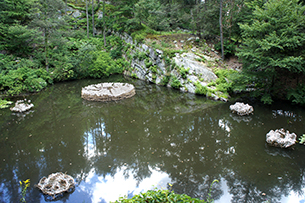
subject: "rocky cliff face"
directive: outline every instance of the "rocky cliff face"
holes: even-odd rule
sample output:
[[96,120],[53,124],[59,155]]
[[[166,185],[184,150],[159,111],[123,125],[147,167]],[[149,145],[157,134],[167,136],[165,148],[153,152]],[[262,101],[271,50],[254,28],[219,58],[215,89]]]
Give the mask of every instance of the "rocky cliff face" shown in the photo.
[[[208,83],[216,81],[217,77],[214,73],[203,61],[209,60],[210,61],[214,59],[205,55],[197,55],[192,48],[192,52],[182,53],[176,53],[174,57],[171,59],[164,54],[162,50],[152,48],[144,44],[133,41],[132,37],[125,33],[120,36],[130,48],[126,52],[124,55],[125,59],[130,62],[130,68],[124,72],[125,75],[160,85],[164,85],[178,89],[183,92],[196,93],[196,89],[205,88],[209,90]],[[213,99],[227,101],[227,99],[220,97],[215,94],[209,94],[208,96]]]

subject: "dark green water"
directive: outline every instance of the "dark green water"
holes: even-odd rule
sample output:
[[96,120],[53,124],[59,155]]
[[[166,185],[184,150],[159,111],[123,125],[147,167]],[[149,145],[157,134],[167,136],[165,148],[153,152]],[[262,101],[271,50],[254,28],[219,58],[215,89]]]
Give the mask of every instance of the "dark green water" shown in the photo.
[[[206,198],[211,182],[216,178],[220,182],[213,185],[212,196],[216,202],[262,202],[266,200],[273,202],[304,202],[305,181],[305,146],[297,145],[293,151],[269,147],[265,143],[265,135],[269,130],[283,127],[299,136],[305,133],[305,110],[291,105],[279,104],[268,106],[253,104],[256,113],[243,119],[230,113],[229,107],[231,103],[213,102],[200,97],[135,80],[114,77],[106,80],[85,80],[57,84],[36,95],[27,97],[36,106],[27,114],[14,114],[8,109],[0,110],[0,202],[19,202],[20,196],[19,181],[30,179],[31,185],[27,192],[26,198],[27,202],[46,202],[47,200],[34,185],[42,177],[54,172],[61,171],[73,176],[78,182],[74,192],[64,196],[56,202],[107,202],[116,200],[119,196],[132,195],[155,187],[162,188],[169,188],[168,183],[172,184],[172,189],[177,193],[185,193],[193,197]],[[106,81],[128,82],[135,85],[137,94],[132,98],[117,102],[105,103],[83,101],[80,96],[81,88],[87,85]]]

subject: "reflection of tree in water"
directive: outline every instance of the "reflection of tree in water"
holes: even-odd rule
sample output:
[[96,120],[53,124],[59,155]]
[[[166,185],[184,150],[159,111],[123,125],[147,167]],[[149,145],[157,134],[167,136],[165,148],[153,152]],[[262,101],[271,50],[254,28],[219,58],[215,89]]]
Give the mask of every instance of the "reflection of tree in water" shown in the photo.
[[[79,172],[80,166],[86,165],[86,161],[78,154],[82,154],[82,141],[81,143],[82,131],[79,115],[75,115],[74,125],[66,126],[67,121],[71,120],[71,113],[75,108],[80,100],[75,97],[75,88],[72,87],[68,89],[63,86],[63,90],[51,87],[37,95],[32,96],[32,101],[35,101],[35,109],[33,113],[21,120],[16,116],[6,116],[8,126],[0,125],[0,148],[0,152],[2,159],[0,163],[0,175],[1,189],[0,202],[19,202],[20,197],[20,192],[19,181],[30,179],[31,185],[27,190],[26,198],[27,202],[40,202],[41,194],[34,186],[42,176],[46,176],[53,172],[60,171],[67,172],[75,177]],[[74,135],[74,139],[66,135],[70,133]],[[70,93],[61,94],[61,91],[67,91]],[[66,201],[69,197],[65,197],[61,201]],[[60,133],[57,130],[61,128]]]
[[[97,152],[94,154],[104,154],[95,157],[94,165],[98,174],[105,174],[110,173],[113,175],[118,168],[124,167],[126,176],[128,176],[130,171],[138,182],[151,175],[150,169],[160,169],[163,171],[167,171],[174,182],[173,189],[179,193],[186,193],[194,197],[206,197],[210,187],[211,182],[215,179],[220,179],[219,175],[215,176],[219,170],[221,172],[221,164],[214,161],[217,157],[221,157],[223,153],[228,149],[219,150],[220,144],[216,144],[215,137],[219,138],[228,135],[219,125],[218,120],[210,116],[211,110],[207,110],[207,115],[200,115],[198,118],[193,115],[173,113],[181,103],[176,97],[175,101],[176,105],[169,107],[167,103],[162,103],[154,102],[154,105],[149,104],[150,99],[146,99],[151,95],[142,96],[145,102],[139,98],[128,105],[129,113],[122,114],[123,109],[119,107],[107,104],[103,111],[103,119],[99,119],[100,114],[96,116],[96,127],[94,136]],[[155,108],[146,109],[136,108],[138,102],[146,103],[145,108],[152,106]],[[214,186],[213,194],[216,198],[221,195],[221,191]],[[168,93],[158,97],[159,101],[167,101]],[[211,136],[211,127],[217,129]]]
[[[6,161],[0,162],[1,174],[0,202],[18,202],[19,181],[29,176],[33,185],[42,176],[57,171],[63,170],[75,177],[80,176],[85,179],[94,168],[96,173],[103,176],[110,175],[114,176],[118,170],[124,170],[125,177],[132,176],[139,183],[146,178],[151,176],[152,169],[167,172],[172,181],[172,189],[178,193],[185,193],[193,197],[206,198],[211,182],[215,179],[226,181],[232,196],[232,202],[261,202],[267,199],[277,203],[282,195],[286,195],[292,190],[301,194],[301,190],[304,186],[304,161],[301,155],[304,154],[305,148],[298,148],[294,151],[286,151],[265,147],[265,133],[277,125],[289,128],[293,125],[287,119],[300,129],[303,124],[301,118],[302,112],[298,112],[297,120],[284,115],[259,112],[260,107],[255,107],[255,113],[248,122],[239,122],[232,118],[227,104],[213,106],[213,102],[205,102],[203,98],[160,87],[136,81],[137,95],[130,99],[113,103],[84,103],[80,98],[80,87],[73,85],[64,85],[58,89],[53,87],[34,98],[36,108],[32,117],[26,117],[21,121],[14,120],[5,112],[6,121],[2,116],[0,144],[1,150],[1,157],[5,157]],[[28,192],[29,202],[39,202],[40,192],[31,187]],[[212,198],[219,199],[223,193],[221,183],[213,185]],[[14,135],[13,131],[19,132]]]
[[[174,95],[163,94],[155,96],[159,100],[153,101],[153,96],[147,93],[153,90],[145,90],[135,99],[125,103],[126,106],[108,105],[103,111],[104,117],[97,126],[104,126],[103,130],[107,136],[100,136],[96,142],[100,153],[105,149],[107,156],[99,156],[94,163],[99,174],[105,174],[109,172],[114,175],[115,171],[124,167],[126,178],[131,173],[139,183],[145,178],[150,176],[152,168],[167,172],[172,180],[172,189],[178,193],[185,193],[193,197],[205,198],[208,194],[211,182],[215,179],[220,180],[224,177],[229,187],[230,192],[233,197],[231,202],[250,202],[263,201],[268,198],[276,202],[283,194],[287,194],[292,186],[301,185],[294,190],[298,192],[303,185],[298,178],[288,184],[283,184],[284,179],[292,181],[290,178],[275,179],[267,185],[264,180],[269,171],[268,164],[259,162],[267,157],[263,147],[259,150],[250,144],[258,138],[254,135],[261,135],[265,129],[263,125],[264,116],[255,115],[247,122],[241,122],[237,125],[237,121],[231,117],[226,105],[222,105],[206,109],[200,112],[195,108],[184,106],[184,98]],[[215,184],[212,191],[212,197],[217,200],[222,196],[223,192],[220,187],[221,184]],[[299,172],[280,166],[275,166],[282,169],[278,175],[285,171],[291,171],[290,177],[298,177]],[[282,163],[282,158],[268,157],[268,162],[275,162]],[[257,177],[256,170],[266,176]],[[111,166],[111,170],[103,165],[102,163]],[[183,113],[182,109],[188,109],[187,113]],[[262,128],[257,133],[255,128]],[[271,172],[277,174],[273,167]],[[255,172],[255,177],[250,175]],[[195,101],[187,103],[197,103]],[[266,192],[266,196],[261,195]]]

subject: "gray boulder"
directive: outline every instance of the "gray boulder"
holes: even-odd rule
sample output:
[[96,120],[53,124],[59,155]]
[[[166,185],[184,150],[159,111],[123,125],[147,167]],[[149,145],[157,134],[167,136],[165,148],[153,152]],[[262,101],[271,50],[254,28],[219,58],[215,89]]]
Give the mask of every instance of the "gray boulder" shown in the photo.
[[73,12],[72,16],[75,18],[77,18],[81,16],[81,12],[79,10],[75,10],[77,11]]
[[181,55],[179,54],[178,54],[173,58],[174,62],[180,67],[184,67],[186,69],[190,68],[189,69],[189,74],[200,75],[203,80],[207,82],[215,81],[217,78],[217,76],[206,66],[198,61],[199,57],[193,53],[185,53]]

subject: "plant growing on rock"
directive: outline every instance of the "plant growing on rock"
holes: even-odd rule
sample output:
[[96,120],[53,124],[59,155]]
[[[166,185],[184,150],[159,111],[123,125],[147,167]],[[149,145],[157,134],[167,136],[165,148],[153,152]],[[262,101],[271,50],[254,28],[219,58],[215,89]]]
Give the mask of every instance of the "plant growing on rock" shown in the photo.
[[302,144],[304,144],[305,146],[305,134],[303,134],[299,139],[299,143]]
[[169,82],[170,80],[170,76],[163,76],[161,80],[160,84],[166,86]]
[[157,66],[152,66],[149,68],[153,73],[157,73]]
[[182,77],[182,78],[186,79],[187,78],[187,74],[189,73],[190,68],[186,69],[183,67],[180,68],[180,73]]
[[0,109],[9,107],[9,105],[13,103],[13,102],[5,100],[0,99]]
[[196,88],[195,90],[195,94],[204,95],[206,95],[208,91],[207,87],[200,84],[201,83],[197,81],[195,84]]
[[180,89],[178,88],[182,87],[182,85],[179,80],[176,76],[173,76],[171,80],[171,84],[170,82],[172,88],[176,89]]
[[118,201],[115,201],[115,203],[126,203],[145,202],[149,202],[160,203],[171,202],[175,203],[177,202],[186,203],[190,202],[195,203],[203,203],[206,201],[195,198],[191,198],[190,196],[183,194],[177,194],[172,191],[168,190],[150,190],[145,193],[140,193],[139,195],[135,195],[133,198],[129,199],[128,199],[125,197],[120,197]]

